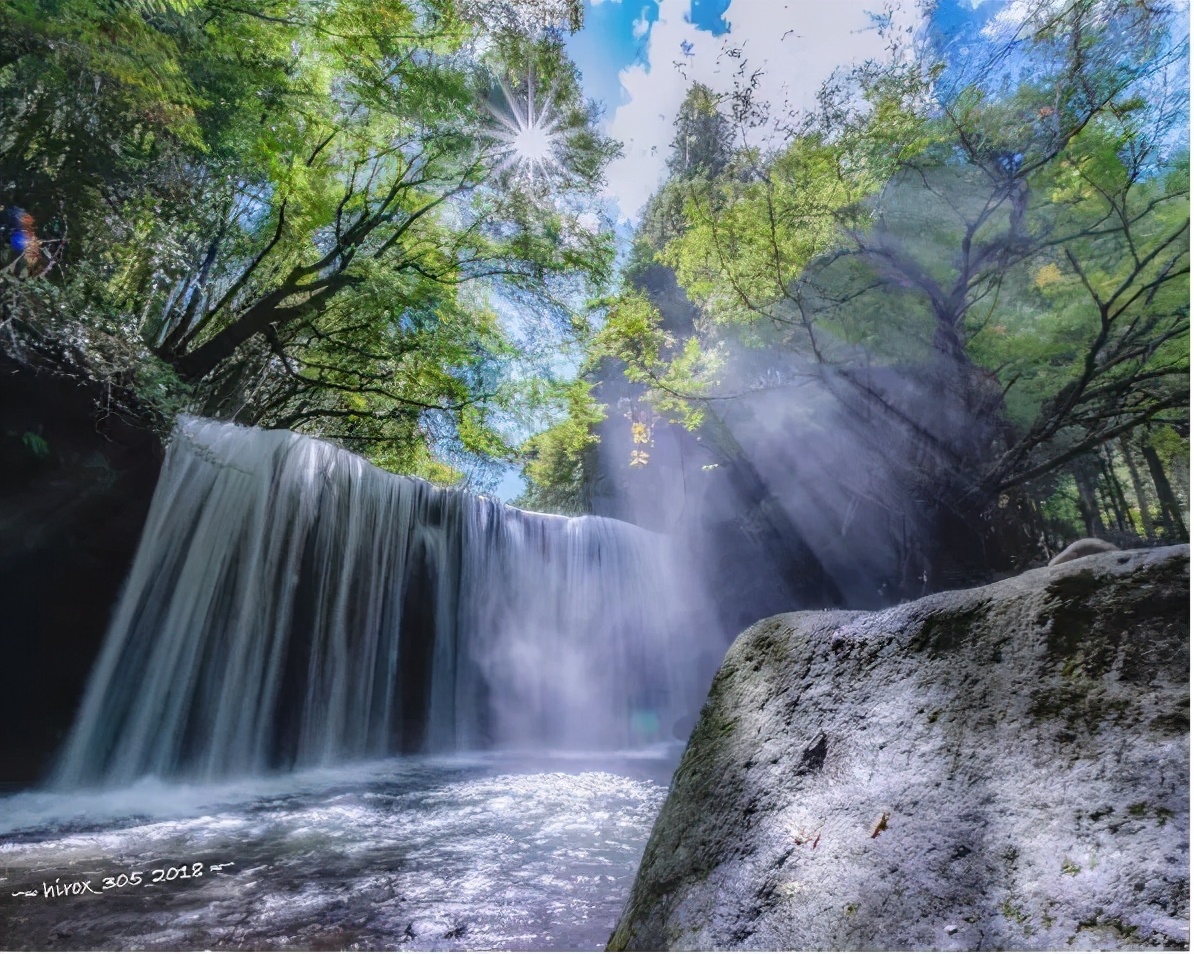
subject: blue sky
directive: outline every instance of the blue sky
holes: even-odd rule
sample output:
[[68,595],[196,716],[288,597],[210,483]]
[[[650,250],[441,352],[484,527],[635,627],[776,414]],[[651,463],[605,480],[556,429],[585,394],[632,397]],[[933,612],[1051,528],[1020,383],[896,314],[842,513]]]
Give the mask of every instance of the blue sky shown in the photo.
[[[609,169],[609,192],[621,218],[633,224],[642,205],[662,179],[676,110],[690,82],[702,81],[718,92],[728,92],[743,65],[747,75],[761,69],[760,95],[776,108],[810,106],[819,86],[835,67],[886,55],[885,44],[874,27],[871,12],[885,9],[882,0],[586,0],[584,28],[568,40],[568,51],[581,70],[587,95],[603,104],[607,132],[623,143],[624,156]],[[977,42],[987,21],[1016,0],[938,0],[927,25],[936,44]],[[902,26],[923,27],[921,8],[915,0],[905,0],[896,21]]]
[[[735,80],[759,71],[759,94],[776,108],[810,106],[821,83],[837,67],[884,54],[885,44],[876,31],[868,11],[883,8],[880,0],[586,0],[584,28],[568,40],[568,51],[582,72],[586,94],[603,105],[606,131],[623,144],[623,156],[608,169],[608,191],[620,218],[630,224],[663,177],[676,112],[690,83],[700,81],[725,94],[732,90]],[[971,0],[944,0],[953,7],[972,8]],[[920,23],[915,9],[906,15],[909,23]]]
[[[659,0],[600,0],[594,5],[591,1],[586,3],[585,28],[570,39],[569,51],[584,75],[588,95],[612,108],[620,105],[625,98],[618,77],[619,71],[635,62],[648,63],[649,27],[659,19]],[[688,18],[697,27],[713,36],[720,36],[730,31],[724,16],[731,0],[690,0]]]

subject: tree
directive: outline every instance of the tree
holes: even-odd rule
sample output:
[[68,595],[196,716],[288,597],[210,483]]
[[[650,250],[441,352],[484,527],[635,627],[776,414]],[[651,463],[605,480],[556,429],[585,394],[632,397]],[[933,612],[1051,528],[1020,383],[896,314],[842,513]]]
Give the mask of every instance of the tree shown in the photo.
[[524,448],[527,460],[524,470],[527,481],[527,490],[515,505],[532,510],[569,515],[581,515],[591,511],[588,489],[592,464],[590,456],[598,440],[592,429],[604,419],[603,409],[592,397],[589,386],[584,380],[577,380],[562,389],[563,413],[556,423],[529,438]]
[[[716,177],[685,182],[680,231],[655,252],[703,311],[696,341],[721,371],[676,386],[661,363],[676,365],[669,353],[650,347],[658,400],[702,402],[813,378],[848,402],[863,401],[891,432],[919,447],[905,462],[905,480],[923,487],[916,495],[972,524],[1002,496],[1152,422],[1182,423],[1188,406],[1188,164],[1184,150],[1186,45],[1168,8],[1116,0],[1051,0],[1027,5],[1024,20],[969,62],[904,57],[837,76],[823,89],[819,109],[793,124],[790,138],[767,156],[743,151]],[[875,385],[875,364],[898,370],[936,400],[912,406],[890,385]],[[724,355],[769,354],[770,367],[752,381],[728,372]],[[670,351],[690,367],[700,364],[690,344]],[[758,369],[759,362],[735,358],[733,363]],[[659,316],[638,324],[659,329]]]
[[681,177],[697,176],[712,177],[722,173],[731,158],[733,130],[730,123],[720,111],[717,97],[709,87],[698,82],[690,86],[680,107],[674,125],[676,130],[667,162],[668,171],[674,176]]
[[[289,0],[246,6],[210,1],[122,4],[115,20],[104,20],[102,5],[74,0],[65,15],[49,18],[46,0],[25,0],[4,14],[13,43],[0,74],[9,121],[0,134],[0,184],[11,182],[1,200],[32,208],[49,240],[65,251],[46,282],[9,285],[11,316],[41,328],[69,300],[93,343],[101,334],[137,353],[132,363],[172,368],[199,411],[240,420],[322,430],[368,452],[388,442],[387,460],[440,440],[481,454],[512,454],[490,424],[493,411],[520,391],[507,372],[519,356],[494,308],[502,300],[549,314],[558,337],[575,338],[569,303],[577,290],[603,281],[613,256],[610,236],[582,213],[614,146],[598,134],[555,23],[575,5],[544,5],[531,33],[513,33],[500,3],[461,12],[447,0],[339,0],[334,4]],[[538,105],[551,155],[530,171],[493,114],[547,94]],[[96,161],[70,164],[62,158],[80,151]]]
[[[1135,445],[1149,427],[1183,448],[1188,430],[1188,171],[1184,146],[1186,45],[1167,8],[1115,2],[1045,2],[1019,6],[1027,15],[1011,34],[970,45],[970,60],[923,49],[837,75],[825,86],[817,109],[789,123],[774,149],[738,149],[716,176],[673,174],[648,204],[621,293],[606,300],[593,357],[621,374],[660,412],[691,429],[688,484],[733,496],[742,521],[774,543],[755,547],[768,565],[791,565],[797,579],[826,579],[811,605],[832,602],[835,582],[851,605],[918,596],[929,590],[970,584],[1047,557],[1094,524],[1130,544],[1136,521],[1121,485],[1131,474],[1109,453],[1124,435]],[[1180,454],[1167,459],[1181,480]]]

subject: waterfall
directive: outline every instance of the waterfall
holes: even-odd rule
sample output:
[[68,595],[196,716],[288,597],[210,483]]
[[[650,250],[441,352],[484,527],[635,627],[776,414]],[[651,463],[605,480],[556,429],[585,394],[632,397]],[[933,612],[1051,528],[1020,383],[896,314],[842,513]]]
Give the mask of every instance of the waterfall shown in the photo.
[[616,520],[535,515],[485,498],[390,474],[331,444],[298,435],[188,418],[175,429],[131,572],[59,764],[56,781],[64,786],[126,783],[144,775],[202,780],[406,752],[468,750],[491,747],[585,749],[626,747],[666,738],[674,720],[693,708],[707,688],[682,596],[664,538]]

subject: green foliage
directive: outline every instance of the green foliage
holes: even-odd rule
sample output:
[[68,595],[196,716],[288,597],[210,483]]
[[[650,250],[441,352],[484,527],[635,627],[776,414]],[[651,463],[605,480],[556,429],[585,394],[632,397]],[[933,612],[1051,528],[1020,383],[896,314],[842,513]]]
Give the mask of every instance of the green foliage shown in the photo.
[[704,84],[694,83],[689,88],[679,109],[675,123],[676,132],[671,145],[671,153],[667,162],[668,172],[677,177],[707,177],[719,175],[728,165],[732,151],[733,127],[720,111],[718,99],[711,89]]
[[699,426],[705,417],[701,400],[716,382],[715,374],[720,365],[720,355],[714,350],[705,350],[697,337],[690,337],[681,342],[662,328],[660,313],[647,296],[631,288],[607,301],[603,324],[591,345],[591,360],[612,359],[621,364],[628,379],[647,388],[648,397],[656,407],[691,430]]
[[48,442],[40,435],[30,431],[26,431],[22,436],[22,443],[36,459],[47,459],[50,455],[50,448]]
[[528,483],[527,491],[515,504],[528,509],[577,516],[589,511],[586,487],[591,478],[590,453],[599,440],[592,430],[604,419],[604,409],[595,401],[587,384],[579,379],[560,389],[559,397],[564,405],[565,415],[559,422],[529,438],[522,449],[527,461],[523,471]]
[[[464,472],[433,457],[509,459],[514,453],[496,422],[517,393],[511,382],[526,349],[510,341],[494,308],[498,297],[542,316],[555,349],[579,334],[572,301],[606,283],[613,258],[612,235],[588,209],[614,145],[599,134],[556,25],[574,20],[575,4],[540,3],[530,25],[495,3],[470,12],[447,0],[287,0],[231,5],[214,0],[6,0],[0,6],[0,202],[29,210],[36,220],[44,259],[39,280],[15,282],[15,271],[0,273],[10,291],[0,306],[28,336],[85,342],[86,364],[133,385],[149,403],[170,416],[178,409],[321,432],[395,469],[424,470],[440,479]],[[558,160],[542,175],[525,175],[511,162],[490,109],[508,92],[517,104],[535,86],[552,94]]]
[[426,444],[422,442],[414,441],[406,449],[401,449],[391,441],[383,445],[371,455],[372,462],[381,468],[394,472],[422,478],[441,487],[449,487],[459,484],[464,477],[464,473],[448,464],[433,457]]
[[154,416],[162,421],[169,422],[188,409],[192,396],[192,389],[180,379],[172,367],[154,356],[148,355],[136,363],[133,389],[140,402],[150,409]]
[[1028,10],[1015,48],[994,42],[972,60],[941,63],[907,54],[835,75],[822,90],[818,108],[792,121],[793,133],[771,151],[740,150],[714,174],[672,177],[650,203],[632,255],[632,281],[654,263],[667,264],[700,310],[695,339],[670,341],[648,302],[630,297],[612,312],[597,351],[627,363],[627,377],[649,386],[658,405],[694,407],[746,384],[723,380],[724,349],[773,350],[784,367],[802,366],[808,374],[880,363],[940,379],[946,399],[961,402],[1000,441],[948,450],[972,475],[960,494],[993,495],[1048,474],[1149,421],[1183,422],[1187,417],[1189,358],[1189,158],[1178,134],[1188,120],[1182,81],[1187,51],[1171,11],[1113,0],[1084,0],[1059,10],[1045,4]]
[[1083,523],[1078,504],[1078,494],[1075,480],[1072,475],[1065,475],[1056,490],[1041,503],[1041,514],[1051,526],[1062,529],[1063,533],[1059,534],[1063,539],[1083,533]]
[[1148,443],[1157,451],[1160,458],[1167,463],[1178,461],[1188,461],[1190,456],[1190,442],[1188,437],[1182,437],[1174,428],[1166,427],[1153,430],[1148,437]]
[[[851,183],[842,181],[832,148],[814,138],[797,140],[769,164],[766,179],[745,181],[729,176],[715,183],[690,183],[684,202],[685,232],[667,244],[659,259],[674,268],[682,285],[719,323],[748,323],[758,320],[761,312],[786,297],[788,287],[817,255],[824,253],[838,240],[836,209],[857,200]],[[784,207],[783,217],[770,214],[776,204]]]

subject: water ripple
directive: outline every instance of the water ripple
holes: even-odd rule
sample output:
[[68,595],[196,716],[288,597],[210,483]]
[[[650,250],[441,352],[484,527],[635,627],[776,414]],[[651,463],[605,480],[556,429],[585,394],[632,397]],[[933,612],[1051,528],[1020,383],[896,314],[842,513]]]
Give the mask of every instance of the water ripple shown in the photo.
[[[4,895],[0,910],[0,933],[9,949],[430,949],[602,949],[620,912],[651,825],[664,797],[670,761],[663,758],[530,766],[527,759],[404,759],[339,771],[202,788],[146,784],[123,791],[74,797],[32,793],[0,800],[0,818],[8,819],[0,848]],[[89,879],[97,888],[104,877],[140,870],[147,881],[154,870],[203,863],[203,876],[66,897],[13,897],[12,892]],[[214,872],[210,866],[228,862],[233,866]]]

